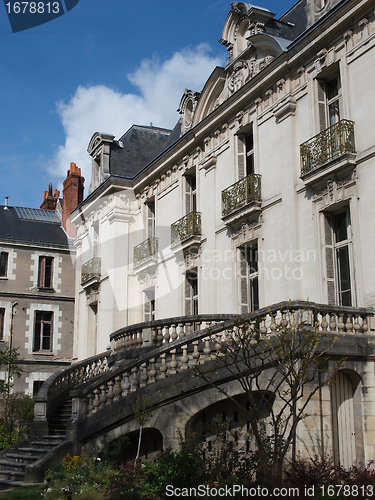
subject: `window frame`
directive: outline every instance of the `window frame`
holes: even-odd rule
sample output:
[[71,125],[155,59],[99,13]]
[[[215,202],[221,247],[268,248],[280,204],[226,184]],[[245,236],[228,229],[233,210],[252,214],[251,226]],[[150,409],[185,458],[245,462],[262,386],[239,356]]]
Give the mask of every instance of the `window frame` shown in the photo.
[[9,252],[1,251],[0,254],[0,278],[7,279],[8,277],[9,256]]
[[199,300],[198,277],[198,270],[199,269],[195,268],[190,270],[185,273],[184,292],[184,314],[187,316],[194,316],[199,314]]
[[54,260],[54,256],[40,255],[38,261],[38,288],[43,289],[54,289],[53,284]]
[[[33,353],[53,353],[53,330],[54,312],[50,311],[36,310],[34,313],[34,321],[33,344]],[[50,326],[48,335],[44,335],[45,325],[49,325]],[[48,339],[48,347],[44,347],[44,339]],[[38,337],[40,339],[37,341]],[[36,331],[39,329],[39,332]]]
[[[356,285],[354,267],[353,237],[350,207],[346,206],[333,212],[323,212],[324,220],[324,241],[326,270],[327,292],[327,302],[329,305],[335,305],[355,307],[357,302],[356,295]],[[343,280],[340,275],[343,267],[340,263],[340,253],[344,255],[342,250],[347,248],[346,259],[347,274],[347,278],[350,286],[343,289]],[[345,213],[346,238],[339,239],[338,234],[338,217]],[[342,297],[350,291],[350,298],[349,303]],[[334,304],[332,302],[332,294],[334,299]]]
[[[238,248],[239,264],[239,277],[240,313],[244,314],[255,311],[259,309],[259,261],[258,242],[254,241]],[[254,253],[255,258],[251,257]]]
[[155,290],[156,289],[152,288],[144,291],[143,313],[144,322],[148,322],[156,320],[155,319]]

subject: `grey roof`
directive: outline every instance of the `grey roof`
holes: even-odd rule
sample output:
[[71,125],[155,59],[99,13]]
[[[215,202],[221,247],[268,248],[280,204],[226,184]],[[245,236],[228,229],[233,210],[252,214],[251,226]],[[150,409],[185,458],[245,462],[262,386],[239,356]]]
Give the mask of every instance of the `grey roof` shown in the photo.
[[60,217],[56,217],[55,212],[41,209],[30,209],[19,207],[10,207],[6,208],[0,204],[0,240],[12,242],[19,242],[52,245],[63,247],[69,247],[67,236],[61,225]]
[[122,143],[122,147],[114,143],[111,147],[110,162],[110,174],[130,178],[132,178],[140,172],[146,165],[163,151],[167,140],[171,133],[171,130],[150,126],[144,126],[134,125],[119,139],[119,143]]

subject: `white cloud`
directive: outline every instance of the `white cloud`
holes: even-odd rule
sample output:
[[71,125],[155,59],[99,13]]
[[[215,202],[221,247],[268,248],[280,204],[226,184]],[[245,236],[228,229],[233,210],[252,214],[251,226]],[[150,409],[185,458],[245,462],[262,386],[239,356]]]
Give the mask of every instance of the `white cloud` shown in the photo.
[[79,87],[68,103],[61,102],[57,103],[57,110],[63,125],[66,136],[65,145],[59,147],[52,163],[52,173],[61,179],[64,178],[71,162],[75,162],[82,170],[83,175],[86,179],[85,186],[89,187],[91,172],[91,159],[87,152],[88,142],[95,131],[111,133],[118,138],[133,124],[148,125],[151,121],[155,126],[173,128],[179,117],[176,111],[185,88],[200,91],[215,66],[223,64],[223,59],[209,56],[209,48],[204,44],[192,49],[185,49],[174,54],[169,60],[161,61],[156,58],[141,61],[138,69],[128,76],[129,81],[137,88],[138,92],[124,94],[102,85],[87,87]]

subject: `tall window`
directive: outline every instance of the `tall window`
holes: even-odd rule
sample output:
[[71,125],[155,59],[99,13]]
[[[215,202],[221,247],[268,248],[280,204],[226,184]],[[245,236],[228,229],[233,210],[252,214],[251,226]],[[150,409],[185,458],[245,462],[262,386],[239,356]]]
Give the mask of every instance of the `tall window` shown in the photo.
[[352,235],[349,208],[336,214],[328,213],[324,213],[325,231],[325,240],[327,275],[328,303],[346,306],[350,306],[355,305],[355,295],[354,278],[352,274]]
[[4,324],[5,310],[4,308],[0,308],[0,340],[3,340],[4,338]]
[[33,350],[37,352],[40,351],[52,351],[52,338],[53,312],[40,311],[36,311],[35,314],[34,339],[34,346]]
[[186,273],[185,284],[185,315],[198,315],[198,277],[197,270],[192,270]]
[[6,252],[1,252],[0,255],[0,277],[7,277],[8,263],[8,253]]
[[150,238],[155,237],[155,202],[148,202],[145,204],[146,212],[146,223],[147,239]]
[[99,257],[99,222],[95,221],[92,226],[92,257]]
[[53,257],[41,256],[39,258],[39,266],[38,283],[38,287],[43,288],[53,288]]
[[240,269],[240,287],[241,309],[241,314],[245,314],[259,309],[259,281],[258,258],[258,248],[256,243],[252,245],[247,245],[239,249]]
[[340,110],[341,88],[340,78],[337,74],[335,77],[325,80],[318,80],[318,98],[320,131],[321,131],[337,123],[340,119]]
[[155,319],[155,293],[154,289],[150,289],[150,290],[145,291],[144,302],[144,320],[145,322],[152,321]]
[[194,175],[189,175],[191,176],[186,176],[186,189],[185,193],[186,209],[186,214],[197,210],[197,197],[196,180],[196,176]]
[[254,139],[253,130],[252,130],[246,134],[238,136],[238,178],[240,179],[254,173]]

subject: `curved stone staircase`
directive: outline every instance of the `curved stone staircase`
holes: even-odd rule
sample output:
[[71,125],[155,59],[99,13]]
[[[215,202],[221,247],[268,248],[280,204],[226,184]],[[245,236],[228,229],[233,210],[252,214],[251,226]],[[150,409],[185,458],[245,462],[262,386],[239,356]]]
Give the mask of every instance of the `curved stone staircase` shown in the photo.
[[140,388],[148,391],[152,398],[152,403],[155,408],[174,398],[186,397],[192,391],[199,392],[208,388],[193,370],[196,365],[212,362],[220,357],[223,343],[230,345],[237,330],[244,327],[253,328],[257,323],[257,335],[272,335],[277,323],[282,321],[292,327],[297,315],[312,325],[317,325],[323,333],[339,335],[355,333],[365,336],[373,327],[373,309],[332,306],[299,301],[276,304],[241,317],[230,315],[204,315],[164,319],[125,327],[111,335],[111,350],[72,365],[57,372],[45,382],[36,398],[35,415],[30,443],[0,453],[0,476],[14,483],[41,481],[44,472],[51,464],[69,453],[80,453],[81,444],[101,435],[121,422],[135,417],[131,404]]

